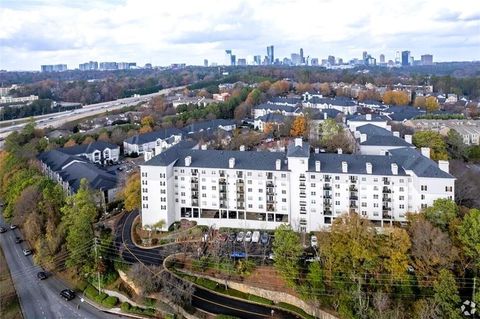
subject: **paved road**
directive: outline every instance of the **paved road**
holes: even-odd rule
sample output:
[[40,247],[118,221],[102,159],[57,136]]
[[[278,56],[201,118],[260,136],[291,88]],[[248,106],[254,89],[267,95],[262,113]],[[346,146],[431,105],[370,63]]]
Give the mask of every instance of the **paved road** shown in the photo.
[[[26,246],[25,242],[20,244],[15,244],[15,236],[21,237],[20,230],[8,230],[6,233],[0,234],[0,243],[7,261],[12,277],[16,291],[20,301],[24,319],[42,319],[63,318],[67,319],[86,318],[118,318],[120,317],[100,312],[95,308],[86,303],[81,303],[79,296],[68,302],[59,296],[59,292],[67,287],[63,282],[56,277],[52,276],[45,280],[39,281],[36,277],[37,272],[41,270],[40,267],[34,265],[32,256],[24,256],[22,250]],[[0,218],[0,224],[5,225],[3,218]],[[80,304],[79,309],[76,308]]]
[[[192,298],[192,304],[198,308],[213,313],[231,315],[242,318],[255,319],[270,318],[295,319],[299,317],[285,311],[275,310],[273,318],[271,315],[271,308],[230,298],[229,297],[215,294],[201,288],[197,288]],[[172,253],[172,248],[174,248],[173,252],[180,252],[182,248],[176,248],[172,245],[162,247],[151,249],[142,249],[132,243],[131,230],[135,217],[138,216],[138,212],[134,212],[122,216],[117,225],[116,239],[115,240],[117,248],[122,252],[122,258],[129,262],[140,262],[150,265],[162,265],[164,258]]]
[[[147,101],[153,97],[166,94],[172,91],[184,88],[186,86],[181,86],[179,87],[169,88],[161,90],[158,92],[137,97],[132,97],[120,99],[113,101],[105,102],[96,104],[86,105],[82,108],[77,110],[54,113],[46,115],[42,115],[34,117],[38,128],[54,127],[58,127],[70,121],[76,120],[94,115],[101,114],[105,112],[119,109],[137,104],[137,103]],[[7,121],[0,121],[0,124],[12,124],[11,126],[0,128],[0,140],[4,138],[13,131],[17,131],[22,129],[26,123],[14,124],[17,122],[9,120]],[[23,121],[26,119],[19,119],[19,121]]]

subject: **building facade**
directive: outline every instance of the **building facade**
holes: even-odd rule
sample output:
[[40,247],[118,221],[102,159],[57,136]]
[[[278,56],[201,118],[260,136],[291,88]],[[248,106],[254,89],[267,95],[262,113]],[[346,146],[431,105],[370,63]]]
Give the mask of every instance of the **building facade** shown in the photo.
[[266,152],[199,150],[183,147],[182,142],[141,165],[142,221],[144,227],[152,226],[161,220],[165,221],[165,230],[174,222],[183,219],[196,220],[199,224],[220,227],[274,229],[284,223],[290,224],[297,230],[307,232],[327,227],[341,214],[354,212],[370,220],[377,226],[391,225],[394,221],[404,222],[406,212],[417,212],[431,204],[436,198],[454,198],[454,177],[448,173],[448,162],[437,164],[414,149],[408,148],[396,149],[387,155],[362,155],[319,153],[311,153],[309,144],[297,139],[288,146],[287,152]]

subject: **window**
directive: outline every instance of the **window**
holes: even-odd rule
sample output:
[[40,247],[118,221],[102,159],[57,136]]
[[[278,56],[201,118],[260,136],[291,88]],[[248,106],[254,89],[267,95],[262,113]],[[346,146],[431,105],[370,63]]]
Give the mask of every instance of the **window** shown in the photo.
[[399,190],[400,192],[404,192],[404,187],[400,187]]
[[202,190],[206,190],[206,186],[202,186]]
[[340,180],[340,177],[339,176],[335,176],[335,180]]
[[366,177],[362,177],[361,181],[362,179],[362,182],[364,182],[366,181]]
[[399,181],[400,183],[404,183],[404,179],[400,179]]
[[216,190],[216,186],[212,186],[212,190]]
[[378,208],[378,203],[374,203],[373,206],[374,208]]
[[145,201],[148,201],[148,196],[144,196],[141,198]]
[[206,178],[202,178],[201,182],[202,180],[202,182],[206,182]]
[[374,191],[378,191],[378,186],[374,186]]
[[183,198],[181,201],[181,204],[185,204],[186,202]]
[[258,200],[261,201],[264,199],[262,197],[258,197]]
[[375,199],[378,199],[379,195],[378,197],[378,194],[377,194],[373,195],[374,200]]
[[374,182],[378,182],[378,178],[374,178],[373,182],[374,180]]
[[427,204],[421,204],[421,208],[423,209],[427,208]]
[[282,198],[282,202],[287,202],[287,199],[286,198]]
[[421,191],[427,191],[427,185],[421,185]]
[[252,172],[247,172],[247,176],[252,176]]
[[183,177],[180,178],[182,182],[183,181],[186,179]]
[[367,203],[366,202],[362,202],[361,205],[361,207],[367,207]]
[[316,204],[316,201],[315,200],[311,200],[311,204]]
[[405,205],[404,207],[404,204],[400,204],[399,207],[400,209],[404,209]]
[[335,197],[339,197],[340,195],[340,193],[335,193]]
[[247,191],[248,192],[252,192],[252,188],[248,188]]
[[335,201],[335,205],[338,206],[340,205],[340,201]]
[[312,188],[316,187],[316,184],[315,183],[311,183],[311,187],[314,187]]
[[258,207],[259,209],[263,209],[263,205],[261,203]]
[[204,194],[203,192],[202,197],[205,198],[207,197],[205,192]]
[[248,204],[248,208],[252,208],[254,206],[252,204]]
[[281,176],[281,178],[286,178],[286,174],[284,173],[282,173]]
[[165,194],[166,192],[163,188],[160,192],[161,194]]
[[286,195],[284,194],[286,194],[286,190],[282,190],[282,194]]
[[445,191],[448,192],[452,192],[453,189],[452,186],[445,186]]
[[185,196],[185,192],[181,192],[181,196]]
[[247,183],[248,184],[252,185],[250,184],[252,184],[252,180],[248,180]]
[[399,200],[404,200],[404,196],[399,196]]
[[339,184],[335,184],[335,187],[336,189],[340,189],[340,185]]
[[263,189],[258,189],[259,194],[260,193],[263,193]]
[[311,195],[314,196],[316,195],[316,192],[311,192]]
[[425,199],[425,195],[422,194],[421,196],[421,200],[424,200]]

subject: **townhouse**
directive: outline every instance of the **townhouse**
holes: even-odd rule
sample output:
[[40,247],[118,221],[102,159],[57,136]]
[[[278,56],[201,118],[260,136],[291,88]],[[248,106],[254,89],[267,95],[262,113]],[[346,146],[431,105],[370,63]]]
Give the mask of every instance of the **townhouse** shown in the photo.
[[154,152],[159,150],[163,150],[168,148],[182,140],[183,131],[175,128],[169,128],[167,129],[162,129],[157,131],[140,134],[138,134],[127,139],[123,142],[124,152],[125,155],[130,155],[135,154],[139,155],[143,154],[147,152]]
[[117,163],[119,159],[120,149],[118,145],[102,141],[98,141],[87,144],[78,145],[71,147],[60,148],[57,150],[68,155],[84,157],[93,163],[104,165]]

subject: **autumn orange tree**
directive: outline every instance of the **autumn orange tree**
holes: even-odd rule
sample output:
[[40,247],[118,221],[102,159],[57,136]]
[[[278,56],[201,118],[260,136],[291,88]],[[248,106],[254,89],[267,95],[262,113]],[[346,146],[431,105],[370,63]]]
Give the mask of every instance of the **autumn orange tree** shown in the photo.
[[77,144],[75,140],[73,139],[69,139],[64,145],[64,147],[69,147],[76,146]]
[[409,103],[410,99],[407,92],[403,91],[395,91],[389,90],[384,93],[383,97],[383,101],[385,104],[402,105],[406,105]]
[[439,109],[439,104],[437,98],[433,96],[429,96],[428,98],[427,96],[425,103],[425,107],[428,113],[429,112],[433,112]]
[[140,177],[140,173],[137,171],[130,175],[127,179],[124,186],[119,194],[124,201],[125,208],[127,211],[131,211],[135,209],[139,209],[141,202],[141,192]]
[[309,83],[298,83],[295,88],[298,94],[299,93],[303,93],[308,92],[312,90],[312,85]]
[[307,128],[307,122],[305,117],[303,116],[300,116],[296,117],[292,124],[291,130],[290,131],[290,135],[293,137],[297,137],[304,136],[306,132]]

